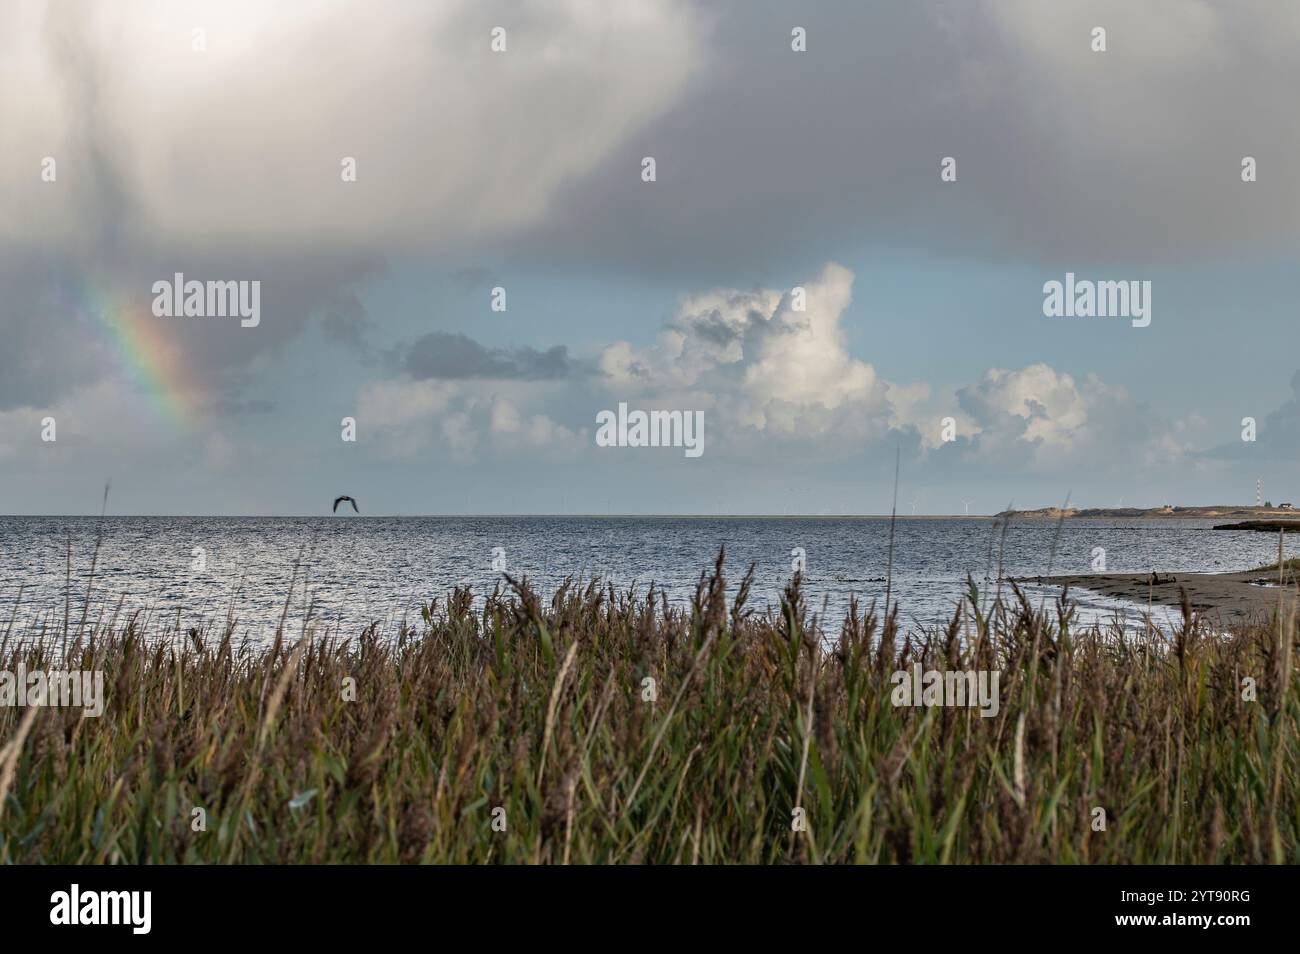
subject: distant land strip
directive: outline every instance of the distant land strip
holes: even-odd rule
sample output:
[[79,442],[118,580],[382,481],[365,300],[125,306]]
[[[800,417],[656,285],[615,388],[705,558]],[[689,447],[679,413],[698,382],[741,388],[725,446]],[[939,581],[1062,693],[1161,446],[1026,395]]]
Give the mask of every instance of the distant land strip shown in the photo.
[[[1071,508],[1049,507],[1032,510],[1011,510],[1000,512],[997,516],[1003,518],[1028,519],[1045,519],[1115,517],[1142,519],[1147,518],[1168,518],[1209,519],[1225,517],[1255,518],[1239,524],[1223,525],[1214,529],[1235,529],[1270,530],[1300,528],[1300,511],[1287,504],[1271,507],[1259,507],[1244,505],[1183,506],[1168,505],[1156,508]],[[1257,518],[1281,518],[1272,520],[1262,520]]]

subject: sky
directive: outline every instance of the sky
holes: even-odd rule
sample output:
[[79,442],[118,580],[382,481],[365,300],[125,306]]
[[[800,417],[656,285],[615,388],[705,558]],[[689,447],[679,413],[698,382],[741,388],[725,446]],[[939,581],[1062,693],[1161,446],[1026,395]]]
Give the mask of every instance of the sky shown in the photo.
[[[355,496],[365,514],[522,513],[885,514],[892,506],[897,458],[899,512],[987,514],[1014,507],[1253,503],[1257,478],[1267,500],[1300,502],[1300,359],[1292,348],[1300,226],[1300,4],[1196,0],[923,0],[892,2],[621,0],[354,2],[135,0],[117,5],[9,0],[0,8],[0,478],[9,514],[97,514],[108,480],[113,514],[323,514],[338,493]],[[1149,287],[1149,325],[1128,317],[1048,317],[1044,285],[1067,277]],[[677,447],[607,446],[597,421],[620,407],[702,416],[703,454]],[[155,314],[155,282],[259,282],[259,318]]]

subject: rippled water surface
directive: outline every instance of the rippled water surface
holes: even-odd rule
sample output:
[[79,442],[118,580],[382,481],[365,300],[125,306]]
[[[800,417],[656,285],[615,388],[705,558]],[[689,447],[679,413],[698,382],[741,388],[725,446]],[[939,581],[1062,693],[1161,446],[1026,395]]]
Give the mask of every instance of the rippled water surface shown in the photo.
[[[306,616],[348,634],[371,620],[391,626],[414,607],[465,580],[481,595],[502,578],[492,565],[503,558],[507,572],[536,581],[548,591],[567,575],[604,575],[621,585],[658,583],[675,603],[689,599],[699,575],[725,543],[732,591],[749,563],[756,564],[755,605],[773,605],[789,578],[796,548],[803,548],[809,606],[840,614],[851,598],[883,600],[889,553],[889,520],[873,518],[562,517],[276,518],[78,517],[0,517],[0,597],[5,624],[16,609],[19,628],[28,627],[52,610],[61,616],[66,598],[79,618],[97,532],[103,532],[91,603],[92,619],[104,608],[140,611],[193,625],[234,615],[248,634],[272,631],[284,608],[296,562],[301,556],[300,580],[288,613],[296,629]],[[913,627],[943,621],[964,593],[966,576],[995,578],[1000,554],[1003,575],[1022,576],[1047,573],[1058,526],[1050,522],[1012,523],[1004,535],[992,520],[900,518],[895,529],[893,591],[902,607],[902,618]],[[1096,547],[1102,547],[1108,571],[1227,571],[1275,560],[1277,539],[1269,534],[1211,530],[1213,520],[1075,520],[1061,525],[1053,572],[1089,572]],[[1111,618],[1122,604],[1080,593],[1084,618]],[[73,561],[71,590],[65,583],[69,540]],[[206,566],[196,569],[198,547]]]

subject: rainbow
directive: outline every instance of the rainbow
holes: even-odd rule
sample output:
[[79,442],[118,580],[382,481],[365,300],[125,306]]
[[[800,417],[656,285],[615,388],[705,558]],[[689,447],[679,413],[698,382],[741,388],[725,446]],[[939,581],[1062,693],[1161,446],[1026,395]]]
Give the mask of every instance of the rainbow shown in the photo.
[[183,347],[175,334],[176,326],[153,315],[148,298],[109,293],[104,284],[81,280],[70,289],[79,322],[95,330],[97,337],[115,357],[120,370],[139,394],[146,398],[158,417],[177,426],[188,427],[195,423],[201,411],[200,395]]

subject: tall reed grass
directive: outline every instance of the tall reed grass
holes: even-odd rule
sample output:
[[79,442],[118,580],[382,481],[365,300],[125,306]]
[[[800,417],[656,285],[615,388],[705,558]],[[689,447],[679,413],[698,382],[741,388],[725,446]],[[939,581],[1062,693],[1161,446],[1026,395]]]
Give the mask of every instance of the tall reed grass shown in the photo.
[[[568,582],[546,599],[524,580],[477,602],[463,589],[431,602],[393,639],[370,629],[350,639],[279,636],[271,646],[241,646],[234,629],[147,633],[132,619],[71,627],[66,668],[105,672],[106,713],[96,720],[73,708],[0,708],[0,860],[11,863],[820,863],[1262,863],[1300,861],[1300,760],[1296,740],[1300,701],[1291,673],[1294,617],[1219,632],[1200,626],[1187,606],[1180,629],[1139,635],[1076,625],[1066,599],[1040,610],[1012,585],[989,607],[974,586],[945,629],[904,635],[896,615],[858,606],[832,625],[809,612],[797,577],[785,591],[779,611],[751,612],[748,576],[728,603],[721,554],[688,607],[674,607],[654,588],[642,594]],[[1001,709],[989,719],[972,709],[895,707],[891,675],[916,663],[927,669],[1001,671]],[[0,650],[0,669],[65,668],[61,634]],[[805,810],[806,831],[791,831],[795,808]]]

